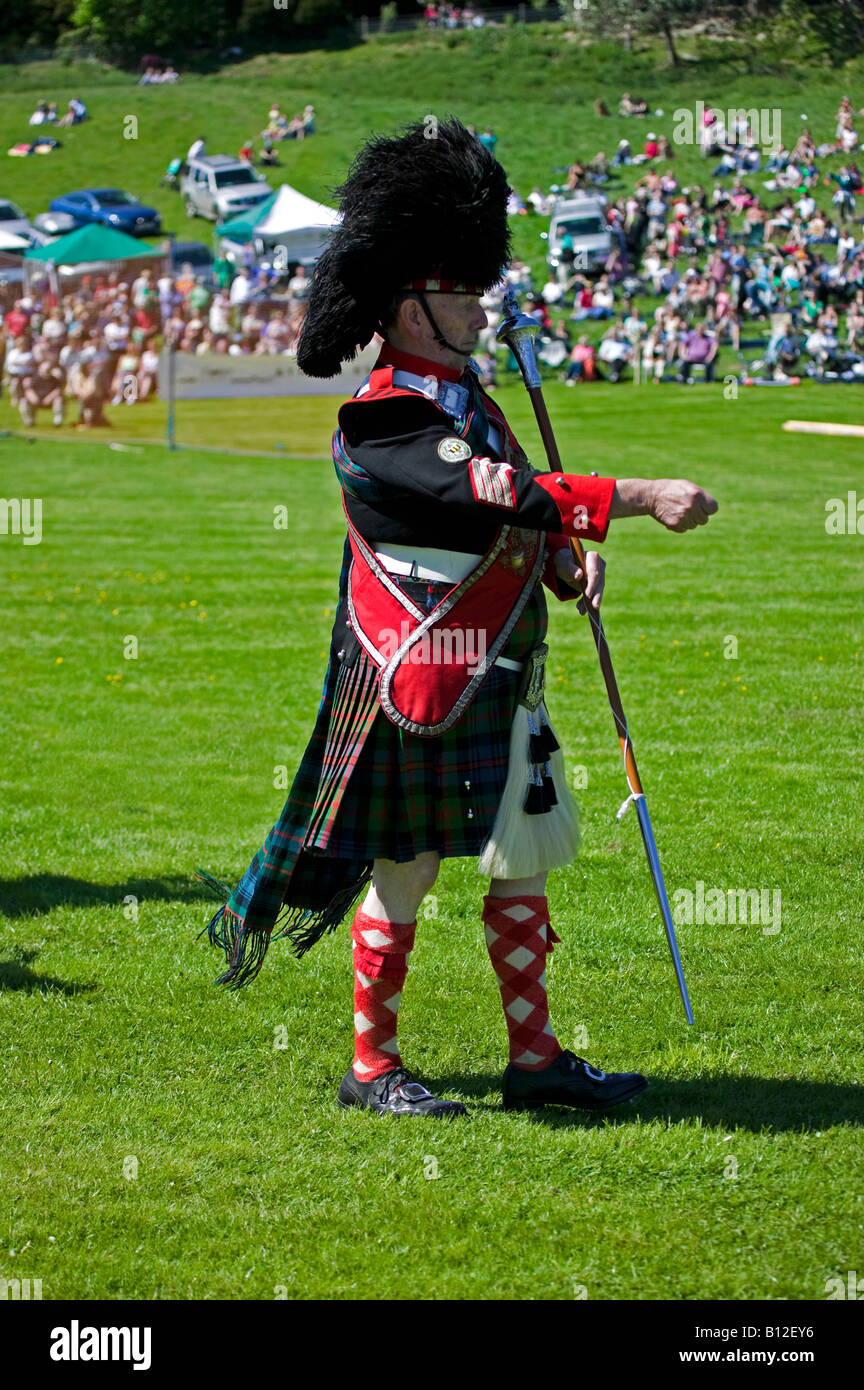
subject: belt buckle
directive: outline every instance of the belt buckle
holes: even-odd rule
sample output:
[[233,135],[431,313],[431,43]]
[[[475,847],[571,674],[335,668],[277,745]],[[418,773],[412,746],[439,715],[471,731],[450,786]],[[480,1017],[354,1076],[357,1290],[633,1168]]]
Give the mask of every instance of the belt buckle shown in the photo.
[[542,643],[530,652],[525,662],[522,684],[518,698],[518,703],[524,706],[529,712],[534,713],[543,700],[545,684],[545,670],[548,653],[548,644]]

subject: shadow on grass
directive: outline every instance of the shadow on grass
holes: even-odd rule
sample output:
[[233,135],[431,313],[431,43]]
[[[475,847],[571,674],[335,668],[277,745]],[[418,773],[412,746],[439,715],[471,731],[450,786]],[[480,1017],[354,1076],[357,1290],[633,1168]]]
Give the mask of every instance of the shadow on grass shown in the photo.
[[[636,1120],[672,1125],[697,1119],[709,1126],[720,1126],[727,1129],[819,1131],[841,1123],[864,1126],[864,1086],[812,1081],[802,1078],[781,1079],[723,1074],[683,1080],[649,1078],[649,1089],[625,1104],[605,1112],[578,1111],[552,1106],[523,1112],[533,1121],[552,1128],[591,1127],[632,1124]],[[435,1078],[431,1085],[436,1094],[465,1096],[472,1110],[500,1111],[500,1075],[456,1073]]]
[[121,884],[100,884],[61,875],[44,873],[18,879],[0,879],[0,912],[11,918],[49,912],[59,906],[88,907],[103,905],[115,907],[121,905],[128,896],[143,901],[212,902],[215,896],[202,882],[187,876],[170,876],[148,879],[131,879]]
[[67,996],[91,993],[96,989],[96,985],[91,983],[85,984],[65,981],[49,976],[40,976],[30,969],[30,963],[39,955],[35,949],[18,952],[12,959],[0,961],[0,991],[18,991],[30,994],[37,993],[45,994],[58,993]]

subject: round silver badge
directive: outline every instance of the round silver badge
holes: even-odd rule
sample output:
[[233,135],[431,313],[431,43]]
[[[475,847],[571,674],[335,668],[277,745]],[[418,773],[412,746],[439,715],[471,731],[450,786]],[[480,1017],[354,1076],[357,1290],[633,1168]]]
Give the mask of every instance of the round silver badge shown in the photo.
[[457,462],[466,460],[472,456],[472,449],[466,441],[457,437],[448,437],[440,442],[438,448],[438,454],[441,459],[448,462]]

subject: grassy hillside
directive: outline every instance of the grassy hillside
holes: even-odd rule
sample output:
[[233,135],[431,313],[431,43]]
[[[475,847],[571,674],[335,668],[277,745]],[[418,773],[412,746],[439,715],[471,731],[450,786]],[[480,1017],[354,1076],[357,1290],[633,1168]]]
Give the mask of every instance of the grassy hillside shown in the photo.
[[[169,160],[205,132],[210,151],[232,153],[261,130],[273,99],[290,113],[312,101],[318,114],[319,133],[305,142],[281,143],[282,168],[273,172],[271,182],[285,181],[326,202],[360,142],[373,130],[385,130],[409,120],[451,112],[480,128],[490,123],[500,136],[498,154],[519,191],[553,182],[576,155],[589,158],[601,147],[611,154],[623,134],[638,148],[648,128],[673,136],[673,111],[701,100],[717,106],[780,109],[784,144],[793,144],[805,115],[818,140],[833,137],[835,111],[844,90],[864,106],[864,59],[836,71],[790,61],[766,44],[755,51],[694,41],[697,59],[671,71],[656,50],[629,56],[613,45],[584,48],[577,37],[556,26],[449,34],[427,33],[387,38],[341,50],[255,57],[208,76],[187,74],[177,87],[137,87],[133,76],[88,63],[71,69],[48,63],[0,70],[5,97],[0,115],[0,149],[28,136],[27,119],[38,98],[56,99],[61,110],[74,93],[85,99],[94,119],[64,134],[64,149],[46,157],[6,161],[0,179],[0,196],[12,197],[32,216],[61,192],[91,183],[120,184],[161,209],[167,228],[207,240],[210,223],[187,221],[178,196],[157,186]],[[595,117],[592,103],[600,96],[614,112],[623,89],[640,92],[662,115],[646,121]],[[516,250],[539,267],[544,253],[536,219],[517,218]],[[683,183],[708,180],[709,166],[692,147],[678,146],[675,166]],[[137,119],[137,139],[123,138],[131,116]],[[630,169],[615,192],[630,187],[639,174]]]

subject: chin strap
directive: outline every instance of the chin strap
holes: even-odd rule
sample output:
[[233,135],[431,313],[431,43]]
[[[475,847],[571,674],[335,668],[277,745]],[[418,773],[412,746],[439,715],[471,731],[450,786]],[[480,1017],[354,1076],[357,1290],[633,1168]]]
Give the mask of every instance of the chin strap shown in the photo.
[[420,304],[432,329],[434,338],[438,346],[455,353],[467,360],[471,357],[472,352],[459,349],[447,341],[433,315],[425,294],[423,290],[411,290],[411,297],[416,298]]

